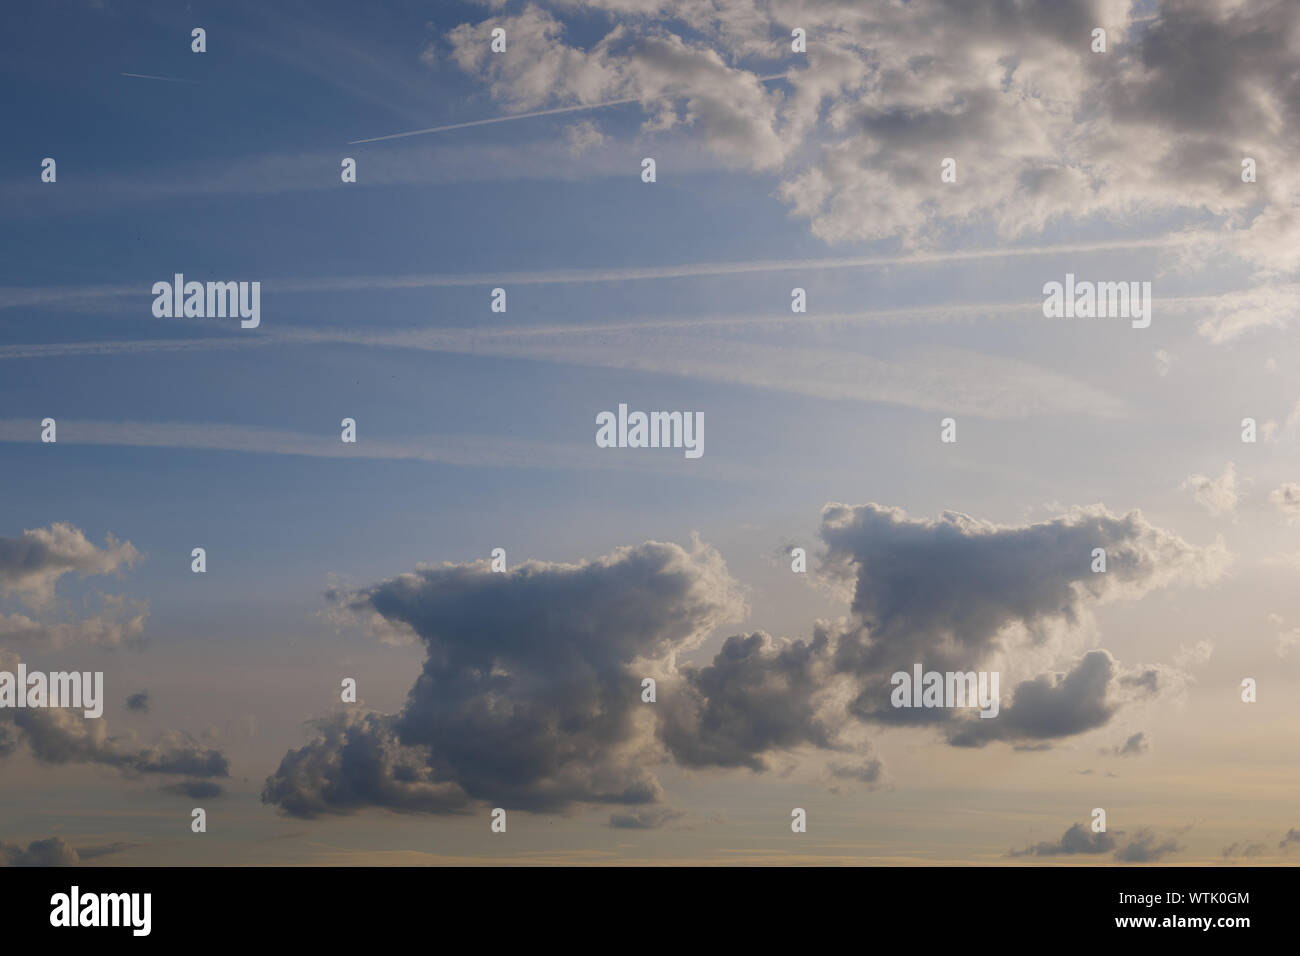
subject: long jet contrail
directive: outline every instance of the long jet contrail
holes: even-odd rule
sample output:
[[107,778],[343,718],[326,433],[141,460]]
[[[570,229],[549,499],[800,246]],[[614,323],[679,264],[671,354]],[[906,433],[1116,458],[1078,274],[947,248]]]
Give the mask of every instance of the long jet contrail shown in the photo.
[[141,78],[186,84],[191,85],[200,85],[195,81],[178,78],[122,72],[120,75],[134,78]]
[[[624,105],[641,101],[639,96],[593,104],[565,107],[446,125],[365,139],[349,141],[348,145],[364,144],[418,135],[428,134],[524,119]],[[757,77],[760,83],[785,78],[787,73]]]
[[[298,326],[274,333],[245,336],[237,334],[191,338],[116,340],[0,345],[0,361],[60,357],[261,348],[279,346],[340,344],[380,348],[407,348],[437,351],[490,352],[495,343],[592,334],[605,336],[650,330],[664,331],[734,327],[848,325],[912,320],[931,324],[993,316],[1024,321],[1040,315],[1041,298],[1021,301],[1001,301],[949,303],[794,316],[790,313],[647,317],[597,322],[529,326],[521,325],[485,328],[460,326],[443,328],[401,327],[373,332],[354,332]],[[1201,306],[1230,305],[1232,297],[1247,294],[1253,290],[1236,290],[1225,293],[1161,298],[1162,309],[1176,313]],[[1285,286],[1277,291],[1280,296],[1294,295],[1300,286]]]
[[[1193,234],[1176,233],[1153,237],[1093,242],[970,250],[955,250],[847,257],[683,263],[658,266],[551,270],[542,272],[349,276],[283,277],[265,280],[279,293],[311,293],[472,286],[490,283],[528,285],[613,282],[735,275],[765,272],[920,266],[969,261],[1172,247],[1210,241],[1211,237]],[[82,287],[0,287],[0,309],[50,305],[64,302],[101,300],[141,294],[138,285],[106,285]]]

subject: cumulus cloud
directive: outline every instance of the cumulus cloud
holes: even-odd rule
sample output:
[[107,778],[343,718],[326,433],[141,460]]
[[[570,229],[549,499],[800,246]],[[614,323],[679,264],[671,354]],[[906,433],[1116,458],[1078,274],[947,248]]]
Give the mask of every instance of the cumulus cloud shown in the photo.
[[16,867],[48,867],[76,865],[81,861],[77,851],[60,837],[52,837],[33,841],[24,849],[21,845],[0,841],[0,865]]
[[1021,850],[1012,850],[1009,855],[1013,857],[1029,855],[1043,856],[1086,854],[1093,855],[1105,853],[1115,849],[1116,843],[1112,836],[1105,832],[1092,832],[1082,823],[1076,823],[1069,827],[1057,842],[1042,842]]
[[839,763],[833,762],[828,767],[831,776],[837,779],[852,781],[865,784],[874,789],[881,782],[884,775],[884,765],[878,758],[868,758],[858,763],[852,764]]
[[[921,665],[927,670],[964,673],[1037,652],[1059,657],[1076,639],[1097,604],[1141,597],[1157,586],[1206,585],[1221,576],[1231,560],[1221,542],[1200,549],[1149,523],[1138,512],[1117,516],[1100,506],[1077,508],[1060,517],[1033,525],[1000,526],[949,511],[938,520],[910,518],[903,511],[872,503],[859,506],[831,504],[824,509],[820,536],[826,547],[820,577],[842,587],[850,599],[851,619],[816,623],[809,641],[779,641],[762,634],[729,638],[710,666],[684,670],[690,690],[661,710],[665,740],[679,763],[764,768],[763,752],[803,745],[840,750],[853,746],[846,732],[852,720],[881,724],[942,725],[951,745],[978,747],[997,739],[1027,749],[1104,726],[1119,709],[1135,702],[1181,691],[1188,679],[1178,668],[1162,665],[1124,669],[1103,649],[1074,660],[1068,672],[1049,671],[1018,683],[998,718],[988,719],[951,708],[894,708],[890,699],[891,674]],[[1108,551],[1107,573],[1091,572],[1092,551],[1099,546]]]
[[603,144],[605,138],[594,121],[588,120],[583,120],[565,127],[565,135],[572,155],[580,155],[588,150]]
[[74,866],[84,861],[122,851],[137,845],[123,842],[89,847],[75,848],[58,836],[29,842],[27,847],[5,841],[0,841],[0,866],[23,867],[41,867]]
[[56,583],[66,575],[97,576],[123,572],[139,559],[139,552],[129,543],[108,535],[102,549],[89,541],[81,530],[63,521],[42,529],[26,530],[18,538],[0,537],[0,596],[10,597],[26,605],[35,615],[0,610],[0,646],[57,649],[72,645],[115,646],[141,642],[150,604],[115,595],[98,594],[79,615],[55,600]]
[[1209,315],[1201,321],[1197,328],[1199,334],[1214,344],[1224,344],[1234,341],[1251,330],[1287,328],[1296,311],[1293,303],[1300,288],[1293,284],[1271,283],[1221,296],[1211,306]]
[[194,799],[210,799],[220,797],[225,793],[221,785],[209,780],[184,780],[165,785],[159,789],[165,792]]
[[[1025,744],[1072,736],[1104,726],[1124,703],[1126,679],[1118,675],[1115,661],[1107,651],[1097,650],[1084,655],[1070,672],[1045,674],[1017,684],[1010,703],[995,720],[978,718],[961,721],[949,731],[949,742],[956,746],[982,746],[990,741],[1001,740]],[[1128,685],[1141,687],[1144,693],[1155,694],[1158,689],[1154,677],[1142,676],[1126,678]]]
[[[1101,505],[1074,508],[1060,517],[1031,525],[1001,526],[949,510],[936,520],[910,518],[901,510],[872,503],[856,507],[832,503],[823,510],[821,536],[828,549],[822,571],[852,586],[852,610],[871,633],[879,651],[868,655],[869,662],[882,658],[885,647],[894,652],[891,663],[909,663],[930,644],[948,645],[943,665],[968,663],[970,651],[986,651],[1009,625],[1019,625],[1035,639],[1047,638],[1053,624],[1078,622],[1088,604],[1139,598],[1156,587],[1207,584],[1219,578],[1232,560],[1221,543],[1200,549],[1147,522],[1139,511],[1117,516]],[[1092,550],[1106,549],[1107,572],[1091,573]],[[932,582],[921,592],[916,581]]]
[[1167,856],[1184,850],[1174,837],[1161,838],[1149,830],[1140,830],[1123,846],[1116,851],[1115,859],[1120,862],[1131,863],[1155,862]]
[[1211,640],[1203,639],[1190,646],[1182,645],[1174,658],[1174,666],[1184,669],[1205,664],[1212,658],[1214,651],[1214,645]]
[[424,567],[351,594],[335,594],[335,600],[364,615],[376,614],[415,633],[428,649],[424,667],[399,715],[345,714],[320,723],[316,740],[289,754],[268,781],[262,798],[302,817],[366,806],[453,813],[476,801],[530,810],[559,809],[576,802],[635,805],[659,802],[662,788],[648,766],[659,754],[653,707],[640,702],[642,677],[671,678],[678,654],[696,647],[724,620],[738,616],[744,604],[718,553],[698,543],[689,551],[673,544],[650,542],[578,565],[526,562],[505,573],[492,573],[486,563]]
[[180,733],[168,733],[154,746],[142,747],[132,745],[129,740],[109,736],[104,719],[87,720],[78,711],[59,708],[6,708],[0,711],[0,757],[11,754],[20,742],[25,742],[33,757],[45,764],[91,763],[111,767],[128,775],[145,774],[181,774],[199,777],[224,777],[228,775],[228,761],[220,751],[203,747]]
[[1082,823],[1074,823],[1056,842],[1042,842],[1021,850],[1011,850],[1010,856],[1098,855],[1114,851],[1115,861],[1130,863],[1153,862],[1183,849],[1173,837],[1162,839],[1148,829],[1141,829],[1131,837],[1121,842],[1106,832],[1092,832]]
[[86,576],[111,574],[131,566],[139,557],[139,553],[129,542],[121,542],[109,534],[103,548],[96,547],[81,530],[66,522],[57,522],[47,528],[25,530],[19,538],[0,537],[0,594],[15,594],[37,607],[53,601],[55,583],[63,576],[70,573]]
[[682,812],[666,807],[656,807],[626,812],[610,814],[609,827],[617,829],[656,829],[673,820],[683,816]]
[[[362,589],[328,593],[335,607],[422,642],[427,657],[402,709],[396,715],[350,710],[316,721],[313,740],[287,753],[264,787],[263,800],[299,817],[348,813],[370,805],[405,812],[456,813],[482,804],[548,812],[583,804],[623,805],[615,814],[626,827],[663,807],[663,790],[651,767],[667,761],[690,768],[768,769],[771,754],[802,749],[857,756],[828,765],[829,777],[875,785],[884,769],[860,739],[867,724],[946,722],[949,743],[965,747],[1003,741],[1028,750],[1103,726],[1121,707],[1182,688],[1187,676],[1167,665],[1124,668],[1104,649],[1073,657],[1068,672],[1050,671],[1020,682],[997,720],[958,715],[946,708],[898,710],[889,706],[889,674],[922,661],[927,668],[969,670],[1014,649],[1061,654],[1100,602],[1139,598],[1155,587],[1213,582],[1230,561],[1221,544],[1198,549],[1132,513],[1120,516],[1094,505],[1039,524],[1004,527],[950,512],[934,522],[878,505],[829,505],[823,510],[824,576],[851,594],[851,619],[815,623],[810,639],[790,640],[759,631],[727,637],[707,664],[678,662],[744,606],[718,552],[694,540],[690,549],[653,541],[575,565],[528,561],[505,573],[493,573],[486,562],[426,566]],[[1091,572],[1091,551],[1101,545],[1110,555],[1107,574]],[[655,678],[659,695],[652,707],[641,702],[641,680]]]
[[[1221,543],[1199,548],[1147,522],[1138,511],[1116,516],[1101,506],[1078,508],[1048,522],[1004,527],[950,511],[937,520],[910,518],[900,510],[871,504],[854,507],[833,503],[824,509],[821,536],[827,548],[822,575],[849,588],[854,621],[838,628],[826,626],[838,671],[857,675],[864,685],[849,707],[860,718],[889,723],[935,723],[955,720],[953,709],[894,709],[884,689],[891,673],[922,664],[927,670],[968,672],[984,664],[1040,650],[1066,649],[1097,605],[1120,599],[1136,600],[1158,586],[1205,585],[1222,576],[1232,559]],[[961,746],[980,745],[996,738],[1024,744],[1082,732],[1103,725],[1122,703],[1143,695],[1137,677],[1121,673],[1107,651],[1095,651],[1078,660],[1069,674],[1045,673],[1016,685],[1010,706],[995,719],[958,720],[960,726],[950,731],[950,743]],[[1091,572],[1093,549],[1106,550],[1107,572]],[[1152,671],[1144,678],[1155,692],[1159,673]],[[1164,668],[1165,685],[1177,684],[1174,673]]]
[[684,668],[687,693],[663,707],[663,739],[677,761],[688,766],[746,766],[755,770],[767,769],[762,754],[772,749],[789,749],[805,744],[826,748],[835,746],[836,733],[819,714],[818,700],[824,693],[831,674],[824,636],[811,643],[779,641],[759,632],[748,637],[730,636],[711,664],[702,668]]
[[1217,516],[1234,513],[1239,499],[1239,487],[1234,463],[1229,462],[1223,474],[1215,479],[1201,474],[1192,474],[1182,484],[1183,490],[1190,490],[1198,504],[1205,508],[1211,516]]
[[[448,33],[453,59],[461,69],[485,82],[494,98],[516,113],[560,103],[586,105],[625,99],[639,100],[648,114],[646,130],[663,130],[684,125],[703,138],[715,153],[735,164],[767,169],[781,163],[791,145],[778,132],[778,98],[771,95],[753,73],[733,68],[717,50],[665,30],[638,30],[620,24],[587,50],[564,42],[564,25],[549,13],[530,3],[518,15],[494,17],[478,24],[462,24]],[[490,50],[491,30],[504,27],[510,44],[510,56],[494,56]]]
[[[646,133],[685,127],[725,162],[773,172],[790,211],[826,242],[895,238],[912,247],[929,244],[970,223],[989,223],[1005,236],[1037,234],[1052,222],[1098,216],[1121,220],[1140,214],[1183,212],[1198,216],[1216,251],[1239,256],[1266,278],[1300,267],[1300,217],[1295,213],[1300,182],[1288,159],[1300,149],[1300,8],[1284,0],[1238,3],[1192,0],[1160,3],[1146,23],[1133,20],[1138,7],[1124,0],[914,0],[908,3],[805,2],[774,10],[767,0],[701,4],[686,0],[559,0],[560,11],[606,12],[608,31],[584,46],[567,36],[562,21],[534,6],[450,31],[453,60],[511,111],[632,99],[641,105]],[[1201,329],[1213,341],[1229,341],[1249,328],[1282,325],[1288,318],[1263,299],[1217,311]],[[773,30],[773,22],[801,24],[808,32],[808,51],[791,62],[788,34]],[[487,32],[499,25],[509,31],[511,56],[490,55]],[[938,163],[947,156],[957,160],[957,183],[941,183]],[[1100,24],[1109,34],[1106,54],[1091,52],[1091,31]],[[1258,181],[1243,183],[1241,161],[1254,159]],[[756,77],[780,71],[784,81],[766,86]]]
[[1122,745],[1103,750],[1102,753],[1117,756],[1137,756],[1149,752],[1149,745],[1144,732],[1137,732],[1126,739]]
[[[45,529],[27,530],[18,538],[0,537],[0,595],[11,595],[38,610],[39,619],[20,613],[0,614],[0,669],[15,673],[21,660],[10,648],[27,645],[50,651],[68,644],[115,646],[140,639],[148,612],[148,603],[100,593],[97,612],[81,619],[56,605],[55,584],[70,572],[84,576],[114,573],[132,565],[140,555],[132,545],[108,535],[103,549],[91,543],[80,529],[61,521]],[[144,774],[227,777],[229,761],[221,751],[202,746],[179,732],[168,733],[153,745],[142,746],[132,737],[113,737],[102,718],[87,719],[80,710],[60,708],[0,708],[0,760],[13,755],[23,744],[37,762],[48,764],[86,763],[110,767],[129,777]],[[143,692],[127,698],[128,710],[148,710],[148,694]]]
[[0,644],[11,647],[39,647],[43,649],[57,649],[74,645],[110,647],[140,644],[143,639],[144,627],[149,615],[149,601],[136,601],[113,595],[99,595],[100,608],[97,612],[83,617],[67,614],[57,617],[46,616],[38,620],[20,613],[7,615],[0,612]]
[[1267,845],[1260,843],[1233,843],[1223,849],[1221,855],[1225,858],[1243,857],[1251,858],[1267,854]]
[[1287,482],[1270,492],[1269,500],[1283,515],[1290,524],[1300,521],[1300,483],[1292,482]]

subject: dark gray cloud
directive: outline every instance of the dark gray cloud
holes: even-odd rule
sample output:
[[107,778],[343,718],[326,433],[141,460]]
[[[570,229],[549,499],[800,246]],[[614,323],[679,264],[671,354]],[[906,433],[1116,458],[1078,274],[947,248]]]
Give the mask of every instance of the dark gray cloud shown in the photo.
[[[129,738],[110,737],[104,719],[87,719],[79,711],[60,708],[0,708],[0,759],[8,757],[23,743],[38,762],[49,764],[88,763],[111,767],[129,776],[147,774],[227,777],[229,761],[220,751],[201,746],[183,734],[169,733],[156,745],[141,747]],[[25,530],[20,538],[0,538],[0,595],[15,594],[22,601],[48,610],[54,603],[55,584],[64,574],[97,575],[113,573],[133,564],[140,555],[132,545],[108,535],[104,548],[95,547],[80,530],[67,522],[57,522],[45,529]],[[111,595],[100,595],[101,613],[82,619],[37,622],[23,615],[0,615],[0,644],[41,639],[53,647],[72,641],[113,646],[140,636],[148,610],[147,602],[134,602]],[[134,711],[148,711],[147,691],[127,698],[127,708]],[[0,668],[14,672],[20,658],[0,648]]]
[[1287,849],[1290,843],[1300,843],[1300,830],[1291,827],[1278,844],[1278,849]]
[[210,799],[220,797],[225,793],[221,785],[209,780],[184,780],[165,785],[159,789],[169,793],[194,799]]
[[471,801],[465,790],[454,781],[438,781],[426,750],[403,746],[397,736],[393,716],[374,713],[357,714],[345,713],[316,722],[317,737],[307,745],[286,754],[276,772],[267,781],[262,794],[263,802],[277,805],[290,814],[301,817],[314,817],[326,814],[346,814],[369,805],[407,812],[449,813],[468,810]]
[[1149,752],[1149,745],[1144,732],[1137,732],[1126,739],[1123,745],[1103,749],[1100,753],[1116,756],[1137,756]]
[[1009,855],[1015,857],[1029,855],[1044,856],[1084,854],[1095,855],[1110,852],[1116,848],[1116,840],[1107,832],[1093,832],[1082,823],[1075,823],[1065,831],[1061,838],[1055,842],[1042,842],[1021,850],[1012,850]]
[[[710,666],[682,669],[688,686],[660,710],[663,737],[676,760],[690,766],[742,766],[763,770],[765,752],[805,745],[836,750],[844,746],[841,733],[850,719],[889,725],[943,725],[953,746],[979,746],[998,739],[1026,751],[1049,749],[1052,741],[1102,727],[1127,703],[1181,687],[1186,677],[1164,665],[1123,672],[1108,652],[1094,651],[1077,660],[1067,673],[1046,673],[1018,684],[997,718],[980,718],[949,708],[893,708],[890,676],[920,663],[926,670],[970,672],[1009,652],[1057,646],[1088,620],[1093,607],[1111,600],[1139,598],[1157,586],[1207,583],[1222,574],[1230,558],[1219,545],[1199,549],[1150,524],[1137,512],[1117,516],[1102,507],[1077,508],[1058,518],[1030,525],[1000,526],[949,511],[938,521],[911,518],[897,508],[832,504],[824,509],[820,535],[827,548],[821,566],[822,578],[841,583],[850,592],[852,617],[849,621],[816,623],[811,641],[781,641],[762,634],[729,638]],[[1107,550],[1107,572],[1091,571],[1092,550]],[[850,693],[847,714],[831,706],[837,694]]]
[[823,666],[818,665],[818,656],[824,658],[827,641],[823,636],[811,642],[781,642],[765,634],[729,637],[710,665],[702,668],[683,668],[682,676],[688,686],[662,708],[662,738],[678,762],[688,766],[748,767],[754,770],[767,769],[761,754],[772,749],[789,749],[805,744],[824,748],[833,746],[833,733],[818,715],[816,700],[824,685]]
[[1239,857],[1252,858],[1266,854],[1268,849],[1266,845],[1261,843],[1233,843],[1223,849],[1221,855],[1225,858],[1232,858]]
[[319,723],[317,739],[288,755],[264,788],[263,799],[304,817],[373,805],[411,811],[455,812],[481,800],[511,809],[556,810],[574,803],[647,804],[659,802],[662,787],[647,766],[661,758],[653,705],[641,702],[642,677],[668,678],[674,671],[676,654],[697,646],[724,618],[736,615],[742,606],[719,554],[700,545],[690,552],[675,545],[651,542],[578,565],[524,563],[506,573],[492,573],[485,563],[423,568],[334,600],[359,613],[379,615],[387,627],[407,628],[426,645],[427,658],[400,714],[342,715]]
[[1176,839],[1172,837],[1161,839],[1150,831],[1142,830],[1116,851],[1115,859],[1120,862],[1133,863],[1155,862],[1166,856],[1182,851],[1184,848],[1178,844]]
[[0,865],[18,867],[41,867],[72,866],[81,862],[77,851],[60,837],[51,837],[46,839],[33,841],[24,849],[21,845],[0,841]]
[[1098,855],[1114,851],[1114,859],[1119,862],[1133,863],[1154,862],[1168,855],[1179,852],[1183,849],[1174,837],[1160,838],[1150,830],[1142,829],[1122,842],[1108,832],[1093,832],[1084,823],[1075,823],[1065,831],[1060,840],[1053,842],[1044,842],[1019,850],[1011,850],[1009,856]]
[[[1102,727],[1124,702],[1162,690],[1159,680],[1177,687],[1176,673],[1166,668],[1145,668],[1134,674],[1122,673],[1106,651],[1094,651],[1079,660],[1068,674],[1047,673],[1019,683],[998,717],[972,719],[949,708],[893,708],[889,698],[889,675],[921,663],[926,670],[967,672],[986,668],[1008,652],[1056,646],[1088,620],[1093,607],[1114,600],[1140,598],[1155,587],[1207,583],[1222,574],[1230,559],[1220,545],[1200,549],[1147,522],[1137,511],[1117,516],[1101,506],[1077,508],[1057,518],[1029,525],[1001,526],[949,511],[936,521],[910,518],[903,511],[874,504],[855,506],[832,504],[825,507],[820,535],[827,548],[821,572],[850,589],[853,620],[841,626],[819,625],[817,636],[825,639],[837,672],[853,675],[861,687],[848,708],[855,717],[884,724],[958,724],[947,731],[951,744],[968,747],[1002,739],[1025,749],[1044,749],[1049,741]],[[1107,551],[1107,572],[1091,572],[1093,548]]]
[[[884,771],[878,758],[864,756],[859,723],[942,723],[952,744],[976,747],[997,739],[1028,750],[1105,725],[1119,708],[1164,686],[1167,668],[1122,671],[1107,651],[1091,651],[1064,673],[1047,673],[1018,684],[999,717],[966,719],[945,708],[894,709],[889,704],[891,672],[921,662],[927,669],[970,670],[1011,649],[1048,650],[1086,621],[1094,604],[1141,596],[1156,586],[1211,581],[1228,562],[1221,548],[1195,548],[1133,513],[1121,516],[1095,505],[1040,524],[1006,527],[951,513],[933,522],[874,504],[853,507],[835,504],[823,511],[824,576],[852,591],[851,619],[816,623],[808,640],[786,640],[760,632],[730,636],[706,665],[677,663],[743,607],[719,554],[696,542],[690,550],[653,541],[577,565],[526,562],[505,573],[492,573],[486,563],[424,567],[359,590],[328,595],[336,608],[368,619],[381,635],[414,637],[427,651],[422,670],[396,715],[349,710],[316,722],[314,740],[287,753],[264,787],[263,800],[299,817],[346,813],[371,805],[406,812],[465,813],[483,805],[556,812],[578,804],[623,805],[614,815],[624,827],[657,818],[664,801],[655,763],[765,771],[771,754],[803,748],[858,755],[859,764],[835,761],[829,776],[875,785]],[[1109,571],[1098,576],[1089,569],[1093,547],[1107,548]],[[656,703],[641,702],[641,680],[649,676],[659,682]]]
[[[820,535],[827,547],[822,572],[852,586],[852,612],[861,626],[837,651],[842,666],[860,673],[906,670],[918,661],[935,670],[964,670],[994,649],[1008,628],[1021,627],[1033,643],[1046,642],[1057,628],[1077,624],[1091,605],[1125,597],[1136,598],[1161,585],[1210,581],[1222,571],[1227,559],[1221,550],[1197,548],[1147,522],[1138,511],[1116,516],[1101,506],[1077,508],[1060,517],[1031,525],[1002,526],[947,511],[938,521],[909,518],[902,510],[874,504],[855,506],[831,503],[823,511]],[[1091,572],[1092,549],[1106,549],[1107,572]]]
[[0,711],[0,756],[11,753],[19,741],[25,742],[32,755],[39,761],[47,764],[91,763],[112,767],[126,774],[180,774],[199,777],[226,777],[229,769],[227,758],[220,751],[202,746],[180,734],[168,734],[160,744],[148,747],[133,746],[123,739],[110,737],[103,719],[86,720],[79,712],[62,709],[6,709]]
[[883,763],[877,758],[868,758],[857,764],[831,763],[828,768],[832,776],[837,779],[850,780],[870,785],[878,784],[882,779],[884,771]]
[[682,812],[666,807],[654,807],[630,811],[613,813],[610,817],[609,826],[616,829],[656,829],[673,820],[684,816]]
[[1045,738],[1061,738],[1076,735],[1105,725],[1120,705],[1112,694],[1116,663],[1107,651],[1097,650],[1084,655],[1069,673],[1046,674],[1018,684],[1013,693],[1010,706],[1004,707],[996,719],[975,718],[961,721],[959,726],[950,731],[949,742],[957,746],[981,746],[993,740],[1029,741]]
[[30,842],[26,848],[6,841],[0,841],[0,866],[31,867],[73,866],[85,861],[120,852],[140,845],[124,842],[75,848],[58,836]]

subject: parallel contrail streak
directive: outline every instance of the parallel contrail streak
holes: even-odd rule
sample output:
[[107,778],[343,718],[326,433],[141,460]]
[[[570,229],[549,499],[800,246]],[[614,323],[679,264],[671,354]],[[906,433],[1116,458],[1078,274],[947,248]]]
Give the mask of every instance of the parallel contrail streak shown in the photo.
[[122,72],[120,75],[129,77],[165,81],[193,85],[200,85],[195,81],[178,78]]
[[[363,144],[479,126],[586,110],[591,110],[639,102],[640,96],[587,105],[579,105],[511,115],[392,134],[378,137],[349,141],[348,145]],[[757,77],[760,82],[786,78],[786,73]]]

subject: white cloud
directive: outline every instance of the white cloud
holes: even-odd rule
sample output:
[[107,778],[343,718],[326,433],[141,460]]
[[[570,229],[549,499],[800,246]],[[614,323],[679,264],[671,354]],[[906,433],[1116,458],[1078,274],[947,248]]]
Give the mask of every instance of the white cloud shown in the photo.
[[1191,490],[1197,503],[1206,509],[1211,516],[1231,514],[1235,511],[1240,497],[1238,482],[1234,463],[1229,462],[1224,473],[1215,479],[1201,474],[1194,474],[1185,479],[1181,487],[1185,490]]

